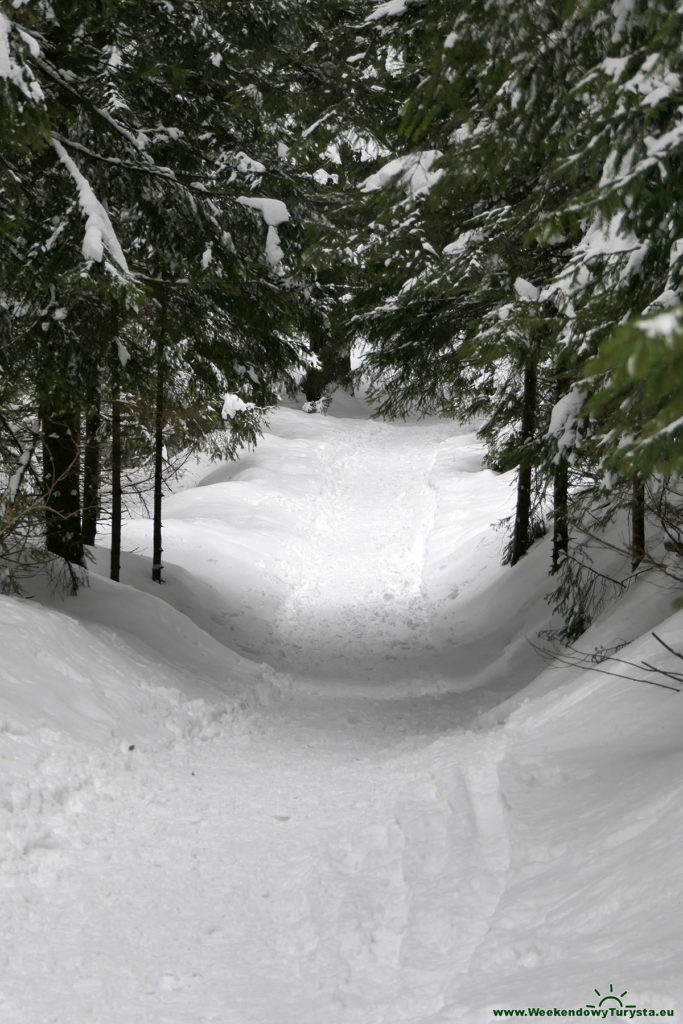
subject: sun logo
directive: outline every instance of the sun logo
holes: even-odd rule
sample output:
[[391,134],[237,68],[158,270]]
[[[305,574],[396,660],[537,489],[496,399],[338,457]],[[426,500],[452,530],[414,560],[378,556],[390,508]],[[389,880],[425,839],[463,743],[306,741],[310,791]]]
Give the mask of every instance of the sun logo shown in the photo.
[[587,1008],[594,1009],[599,1009],[606,1005],[616,1007],[631,1009],[636,1009],[635,1004],[624,1004],[621,999],[627,995],[627,989],[618,995],[614,991],[614,986],[610,984],[608,993],[603,996],[598,989],[593,989],[600,1001],[598,1004],[586,1004]]

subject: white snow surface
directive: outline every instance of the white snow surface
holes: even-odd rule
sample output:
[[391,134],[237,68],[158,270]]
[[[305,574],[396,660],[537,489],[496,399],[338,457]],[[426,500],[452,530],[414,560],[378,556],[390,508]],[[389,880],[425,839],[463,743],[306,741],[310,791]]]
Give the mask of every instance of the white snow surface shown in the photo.
[[[489,1024],[495,1008],[581,1008],[612,989],[636,1007],[682,1011],[683,698],[674,692],[574,667],[546,667],[528,642],[549,619],[544,594],[549,547],[539,543],[515,569],[499,566],[503,536],[489,527],[512,506],[511,478],[483,469],[477,438],[446,421],[371,422],[361,402],[338,394],[327,417],[280,408],[258,448],[233,464],[197,464],[165,506],[165,585],[150,581],[151,524],[144,518],[127,523],[121,585],[106,580],[108,551],[98,546],[88,586],[75,598],[61,598],[37,580],[33,600],[1,597],[0,730],[0,1019],[3,1024]],[[670,666],[670,657],[648,630],[679,648],[683,613],[671,614],[671,595],[645,578],[580,641],[585,650],[632,640],[619,657]]]

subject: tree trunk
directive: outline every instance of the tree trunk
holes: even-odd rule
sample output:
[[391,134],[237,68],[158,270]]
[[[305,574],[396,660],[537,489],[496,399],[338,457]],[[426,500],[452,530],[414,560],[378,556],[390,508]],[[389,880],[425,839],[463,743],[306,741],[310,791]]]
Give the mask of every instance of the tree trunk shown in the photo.
[[631,566],[633,572],[641,562],[645,554],[645,488],[644,483],[640,476],[636,476],[633,481],[631,508],[631,551],[632,559]]
[[83,565],[84,553],[81,537],[80,498],[80,418],[78,413],[70,411],[57,413],[54,409],[47,407],[42,410],[43,473],[46,496],[46,546],[48,551],[73,563]]
[[[518,471],[517,499],[514,531],[510,554],[510,564],[515,565],[528,550],[531,544],[531,531],[530,527],[531,505],[532,461],[528,454],[523,454]],[[522,442],[526,444],[534,437],[536,418],[537,369],[535,361],[531,357],[524,369],[524,386],[521,431]]]
[[100,513],[100,444],[98,435],[101,423],[100,405],[99,398],[96,398],[86,421],[84,453],[82,535],[83,544],[93,546],[95,543],[97,525]]
[[301,386],[307,401],[312,402],[317,401],[322,398],[325,386],[327,382],[326,375],[322,369],[311,367],[308,370],[302,382]]
[[[569,544],[568,523],[568,490],[569,468],[566,458],[560,452],[554,475],[553,518],[553,537],[551,574],[557,573],[563,558],[567,553]],[[569,383],[561,362],[557,367],[557,372],[554,398],[556,404],[569,392]]]
[[111,459],[112,489],[110,578],[118,582],[120,578],[122,497],[121,475],[122,471],[121,432],[121,403],[116,393],[112,403],[112,454]]
[[350,377],[351,371],[350,353],[344,349],[337,347],[332,339],[328,337],[314,343],[312,347],[320,362],[320,368],[311,367],[307,372],[302,382],[301,387],[307,400],[311,402],[320,400],[329,385],[346,381]]
[[157,378],[155,410],[154,447],[154,498],[153,521],[153,555],[152,578],[154,582],[162,583],[162,511],[163,489],[163,452],[164,440],[163,436],[164,420],[164,384],[163,361],[163,342],[159,341],[157,345]]
[[554,479],[553,524],[552,568],[551,573],[557,573],[563,557],[567,553],[569,544],[568,521],[568,462],[562,457],[555,470]]

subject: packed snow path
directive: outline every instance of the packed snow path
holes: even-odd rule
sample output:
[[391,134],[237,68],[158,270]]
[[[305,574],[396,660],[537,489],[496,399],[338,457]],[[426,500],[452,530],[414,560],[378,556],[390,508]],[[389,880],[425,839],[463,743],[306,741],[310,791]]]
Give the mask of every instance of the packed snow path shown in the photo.
[[[3,902],[3,943],[14,955],[3,964],[3,977],[13,981],[0,1004],[3,1021],[178,1024],[185,1021],[250,1023],[407,1020],[443,1006],[443,975],[458,977],[482,934],[505,868],[506,851],[495,787],[495,752],[475,771],[469,762],[487,752],[486,745],[466,745],[460,767],[450,757],[405,755],[398,761],[362,753],[362,746],[326,740],[293,744],[271,728],[246,738],[222,733],[210,740],[176,743],[170,752],[131,752],[70,767],[81,782],[67,793],[54,791],[39,834],[26,835],[17,856],[12,898]],[[453,821],[452,802],[470,810],[465,828]],[[448,762],[450,779],[438,779]]]
[[[78,599],[72,636],[61,618],[40,620],[51,655],[37,655],[51,671],[84,690],[90,658],[112,687],[117,673],[141,673],[114,731],[120,738],[97,746],[44,729],[35,732],[0,724],[19,752],[10,770],[8,792],[0,806],[0,1019],[4,1024],[487,1024],[490,1005],[527,1005],[527,987],[516,982],[534,970],[547,999],[561,998],[569,959],[581,981],[569,1006],[591,994],[597,950],[609,965],[630,963],[617,939],[611,946],[598,934],[594,953],[583,956],[587,916],[597,923],[614,913],[611,861],[598,892],[588,874],[589,904],[579,898],[572,910],[553,866],[565,859],[578,878],[584,869],[586,837],[554,820],[557,779],[573,779],[579,808],[585,758],[569,751],[565,767],[546,768],[538,743],[543,739],[543,709],[533,743],[481,716],[529,678],[527,619],[537,622],[531,558],[510,587],[498,564],[501,538],[488,529],[509,503],[509,481],[481,471],[474,437],[455,433],[450,423],[383,425],[282,411],[254,455],[209,470],[199,485],[167,501],[164,603],[129,590],[126,599],[104,582]],[[124,560],[124,578],[158,596],[158,589],[143,581],[148,565],[135,555]],[[619,827],[617,847],[652,825],[645,789],[636,826]],[[144,554],[149,546],[149,523],[130,523],[126,546]],[[99,727],[96,700],[74,709],[74,721]],[[37,606],[10,606],[19,640]],[[647,852],[671,874],[677,843]],[[582,718],[572,732],[571,701],[563,712],[562,735],[586,734]],[[222,673],[247,684],[221,698]],[[510,805],[519,807],[524,826],[510,831]],[[513,735],[517,761],[500,780]],[[636,711],[640,734],[648,736],[645,705]],[[562,923],[562,945],[553,930],[553,902]],[[668,813],[678,791],[661,799]],[[239,663],[229,647],[256,661]],[[196,625],[178,616],[169,604],[189,614]]]
[[[268,547],[256,565],[256,578],[241,580],[254,588],[252,599],[248,593],[240,610],[241,621],[233,626],[232,640],[247,653],[267,658],[269,663],[300,678],[368,682],[380,681],[415,674],[406,661],[423,658],[430,651],[429,612],[423,582],[426,544],[434,519],[436,497],[429,480],[439,443],[450,435],[447,426],[401,428],[360,421],[340,421],[329,417],[313,438],[295,419],[296,432],[285,429],[285,437],[267,437],[254,456],[209,475],[213,493],[198,507],[196,491],[175,498],[169,508],[174,521],[192,513],[196,527],[206,523],[207,550],[216,534],[221,504],[239,494],[247,511],[247,527],[264,525],[272,537],[269,520],[281,521],[280,542]],[[278,602],[273,618],[264,622],[262,635],[253,635],[254,625],[263,616],[264,604],[271,610],[274,589]],[[277,441],[282,455],[277,463],[264,466],[264,453]],[[279,475],[281,489],[274,495],[268,468]],[[213,577],[220,584],[220,569]],[[276,509],[266,507],[275,499]]]
[[[320,418],[282,411],[253,454],[208,473],[199,487],[174,496],[167,503],[165,527],[166,557],[215,587],[215,610],[202,626],[245,656],[262,660],[296,680],[297,692],[376,698],[444,693],[472,686],[473,677],[492,660],[491,625],[480,612],[491,603],[485,587],[498,572],[502,537],[489,526],[510,510],[510,480],[481,469],[481,449],[473,434],[459,432],[452,422],[383,424],[361,419]],[[149,549],[149,524],[140,520],[127,528],[128,545],[141,552]],[[508,614],[508,622],[500,645],[514,640],[519,619]],[[470,601],[454,603],[465,586]]]

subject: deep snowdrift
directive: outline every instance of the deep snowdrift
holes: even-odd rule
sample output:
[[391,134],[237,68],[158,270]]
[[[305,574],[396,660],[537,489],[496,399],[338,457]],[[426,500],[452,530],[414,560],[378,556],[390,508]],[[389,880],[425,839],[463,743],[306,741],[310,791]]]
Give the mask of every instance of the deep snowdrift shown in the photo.
[[[197,467],[194,486],[168,499],[165,520],[166,585],[148,582],[150,523],[141,519],[128,524],[121,586],[104,579],[106,551],[79,598],[61,601],[40,584],[32,601],[1,598],[0,737],[0,900],[2,907],[0,1018],[4,1024],[186,1023],[277,1024],[488,1023],[495,1009],[619,1007],[683,1010],[681,973],[683,705],[675,693],[577,668],[546,667],[529,643],[550,618],[543,596],[548,550],[540,543],[515,570],[499,566],[503,536],[489,527],[510,511],[510,479],[482,470],[477,440],[446,422],[379,424],[366,420],[361,405],[344,398],[328,418],[280,409],[258,449],[232,465]],[[671,616],[671,595],[644,579],[581,640],[585,650],[633,640],[618,656],[667,666],[671,658],[649,631],[680,647],[683,613]]]

